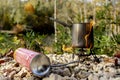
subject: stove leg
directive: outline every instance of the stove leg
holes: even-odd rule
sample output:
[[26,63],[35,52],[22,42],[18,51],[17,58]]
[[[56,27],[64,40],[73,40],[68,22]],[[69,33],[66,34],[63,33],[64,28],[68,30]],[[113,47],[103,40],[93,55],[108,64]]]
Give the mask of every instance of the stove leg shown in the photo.
[[91,54],[94,58],[94,61],[98,63],[100,63],[100,60],[99,59],[94,52],[94,50],[93,52],[90,48],[90,56]]
[[[77,55],[79,60],[80,60],[82,61],[80,62],[84,62],[87,56],[90,56],[90,54],[86,54],[84,53],[85,51],[82,47],[80,50],[79,48],[79,52],[81,52],[73,55]],[[81,58],[82,58],[83,59],[81,59]]]
[[92,54],[84,54],[85,50],[83,48],[79,50],[81,52],[75,55],[82,56],[90,56]]
[[92,49],[90,49],[90,53],[88,54],[84,54],[85,50],[83,48],[79,50],[80,52],[81,53],[73,54],[73,59],[75,54],[76,55],[77,55],[80,61],[81,56],[82,57],[92,56],[91,55],[94,57],[94,61],[98,63],[100,63],[100,61],[98,57],[96,55]]

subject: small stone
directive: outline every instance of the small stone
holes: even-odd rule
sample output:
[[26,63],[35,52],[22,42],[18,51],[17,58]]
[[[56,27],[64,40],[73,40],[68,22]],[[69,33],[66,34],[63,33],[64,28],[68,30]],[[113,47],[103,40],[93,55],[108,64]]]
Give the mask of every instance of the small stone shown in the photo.
[[99,80],[98,76],[94,75],[95,74],[91,74],[88,76],[88,80]]
[[91,73],[84,71],[82,71],[77,74],[76,75],[78,78],[83,79],[87,78]]
[[52,72],[63,76],[71,76],[71,73],[69,69],[67,68],[59,68],[61,67],[52,69]]
[[49,77],[46,77],[41,80],[62,80],[62,76],[55,74],[52,73]]
[[22,80],[22,78],[18,76],[14,76],[14,79],[12,80]]
[[107,78],[108,80],[110,78],[111,74],[112,73],[107,72],[103,72],[103,77]]
[[99,80],[107,80],[109,79],[105,76],[102,77],[101,76]]
[[74,77],[70,77],[66,76],[65,77],[64,76],[62,80],[78,80]]
[[27,80],[43,80],[41,78],[33,76],[29,77],[27,77]]
[[78,73],[79,72],[81,67],[75,67],[74,69],[74,73]]
[[115,74],[117,73],[117,70],[114,68],[109,68],[109,72]]
[[25,77],[23,78],[21,79],[23,80],[29,80]]
[[70,70],[67,68],[66,67],[63,71],[63,75],[66,76],[70,76],[71,74]]
[[0,80],[11,80],[11,79],[2,75],[0,75]]
[[110,79],[113,80],[120,80],[120,77],[116,78]]
[[83,65],[79,68],[82,70],[86,70],[87,72],[88,69],[86,65],[82,64]]

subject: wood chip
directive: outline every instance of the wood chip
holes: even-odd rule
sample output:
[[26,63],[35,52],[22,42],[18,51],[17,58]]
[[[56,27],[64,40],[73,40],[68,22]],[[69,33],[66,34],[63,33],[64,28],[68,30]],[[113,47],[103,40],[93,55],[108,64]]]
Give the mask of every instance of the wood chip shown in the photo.
[[105,63],[114,63],[116,61],[114,59],[110,58],[105,58],[103,59]]
[[5,56],[9,57],[13,57],[13,54],[14,52],[11,48],[8,53],[7,52]]
[[27,74],[27,70],[24,68],[22,68],[20,72],[19,71],[17,75],[21,77],[22,78],[26,76]]
[[8,78],[13,79],[15,74],[16,74],[16,71],[15,70],[11,72],[8,76]]
[[6,61],[4,59],[0,59],[0,64],[4,63]]

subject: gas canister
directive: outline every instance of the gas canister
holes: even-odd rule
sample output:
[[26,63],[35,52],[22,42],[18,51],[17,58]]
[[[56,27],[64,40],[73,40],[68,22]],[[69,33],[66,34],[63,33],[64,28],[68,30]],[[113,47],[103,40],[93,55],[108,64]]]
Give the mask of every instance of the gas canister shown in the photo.
[[48,74],[50,70],[50,60],[49,59],[45,54],[33,51],[28,49],[23,48],[20,48],[16,49],[13,55],[15,60],[20,64],[25,67],[29,70],[36,76],[40,77],[44,76]]

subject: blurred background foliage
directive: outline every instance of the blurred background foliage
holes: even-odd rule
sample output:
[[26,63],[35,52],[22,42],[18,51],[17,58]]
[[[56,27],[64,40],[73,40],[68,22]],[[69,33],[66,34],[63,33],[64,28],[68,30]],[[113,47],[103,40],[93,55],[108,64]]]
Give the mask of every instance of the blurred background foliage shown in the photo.
[[[5,0],[1,0],[0,3],[0,31],[1,29],[0,38],[0,53],[4,54],[10,50],[11,49],[15,50],[19,47],[23,47],[37,51],[40,51],[46,53],[55,53],[59,54],[64,53],[64,50],[62,49],[63,45],[68,46],[66,47],[71,47],[71,28],[65,27],[57,23],[57,27],[55,28],[54,23],[55,22],[48,19],[50,17],[54,17],[55,13],[57,19],[62,21],[68,24],[78,23],[89,22],[89,19],[91,16],[96,23],[93,28],[94,28],[94,47],[93,49],[96,54],[106,54],[111,56],[113,54],[118,50],[119,50],[120,38],[120,1],[118,0],[93,0],[90,2],[86,0],[56,0],[56,3],[55,2],[55,0]],[[57,36],[57,42],[54,42],[54,38],[55,38],[54,34],[58,35]],[[56,13],[54,11],[55,9],[55,4],[56,4]],[[56,33],[55,30],[56,29]]]

